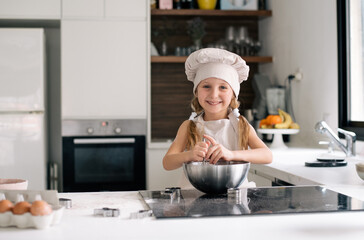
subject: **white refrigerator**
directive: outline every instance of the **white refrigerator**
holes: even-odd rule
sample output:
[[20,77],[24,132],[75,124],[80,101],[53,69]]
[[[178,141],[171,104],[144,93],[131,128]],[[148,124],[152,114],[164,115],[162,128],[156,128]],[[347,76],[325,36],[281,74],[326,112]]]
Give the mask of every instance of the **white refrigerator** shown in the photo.
[[18,178],[28,180],[28,189],[41,190],[46,189],[46,171],[47,167],[46,156],[46,130],[45,107],[45,44],[44,29],[40,28],[0,28],[0,178]]

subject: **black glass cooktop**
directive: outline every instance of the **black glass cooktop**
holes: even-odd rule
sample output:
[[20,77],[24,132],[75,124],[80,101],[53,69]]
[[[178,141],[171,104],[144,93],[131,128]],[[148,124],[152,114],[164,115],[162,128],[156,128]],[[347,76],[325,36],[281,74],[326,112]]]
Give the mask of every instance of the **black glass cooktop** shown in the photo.
[[177,188],[171,188],[161,191],[141,191],[139,192],[148,206],[153,211],[153,215],[158,219],[167,218],[192,217],[234,216],[245,215],[268,214],[301,213],[324,212],[355,211],[364,211],[364,202],[360,200],[335,192],[320,186],[288,186],[290,187],[244,188],[224,194],[216,195],[211,195],[205,194],[197,190],[181,190]]

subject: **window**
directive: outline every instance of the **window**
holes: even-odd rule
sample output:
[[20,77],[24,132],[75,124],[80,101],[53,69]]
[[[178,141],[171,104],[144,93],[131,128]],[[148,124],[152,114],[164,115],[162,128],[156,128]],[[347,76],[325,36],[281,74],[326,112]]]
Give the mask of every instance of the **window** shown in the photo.
[[364,0],[337,0],[338,34],[338,52],[339,74],[339,127],[356,133],[359,140],[364,140]]

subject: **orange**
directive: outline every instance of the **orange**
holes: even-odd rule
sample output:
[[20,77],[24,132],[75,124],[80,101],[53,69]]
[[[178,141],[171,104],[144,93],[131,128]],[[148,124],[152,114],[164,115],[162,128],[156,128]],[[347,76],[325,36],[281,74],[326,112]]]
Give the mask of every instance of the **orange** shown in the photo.
[[261,120],[259,126],[259,128],[262,128],[263,125],[265,125],[269,127],[273,127],[273,125],[280,123],[282,123],[282,117],[281,119],[280,115],[268,115],[266,118]]
[[270,125],[274,125],[277,124],[282,123],[282,117],[281,119],[280,115],[269,115],[268,117],[268,121]]
[[261,126],[263,125],[268,125],[267,119],[263,119],[260,121],[259,128],[263,127]]

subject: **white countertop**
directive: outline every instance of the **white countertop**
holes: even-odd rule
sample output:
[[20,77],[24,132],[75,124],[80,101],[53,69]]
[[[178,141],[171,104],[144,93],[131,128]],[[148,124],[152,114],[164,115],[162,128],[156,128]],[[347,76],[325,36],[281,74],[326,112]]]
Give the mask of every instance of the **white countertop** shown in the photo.
[[[73,205],[71,209],[65,209],[63,217],[59,224],[43,230],[8,228],[0,228],[0,239],[35,239],[39,240],[46,239],[151,239],[195,239],[200,238],[209,239],[229,239],[233,237],[240,239],[321,239],[363,239],[364,233],[364,212],[317,213],[243,216],[188,219],[158,220],[153,218],[135,219],[129,219],[130,214],[146,208],[137,192],[100,192],[98,193],[60,193],[58,197],[71,198]],[[359,159],[350,159],[347,167],[327,169],[303,167],[307,157],[323,150],[293,149],[280,152],[274,150],[274,163],[265,166],[255,165],[251,167],[267,174],[277,174],[278,179],[302,184],[300,185],[323,184],[331,188],[364,200],[364,182],[357,177],[353,164]],[[106,218],[93,216],[93,209],[102,207],[119,208],[122,213],[118,218]]]
[[354,165],[359,162],[364,162],[364,156],[358,156],[345,159],[348,163],[347,166],[341,167],[306,167],[305,162],[315,161],[317,156],[318,156],[322,153],[326,153],[327,149],[295,148],[289,148],[282,150],[273,150],[273,163],[266,165],[251,165],[251,170],[254,170],[265,175],[272,176],[279,179],[294,185],[323,185],[327,186],[331,189],[364,201],[364,181],[358,176]]
[[[326,239],[332,240],[345,238],[352,239],[362,239],[364,235],[364,212],[330,213],[300,214],[273,215],[227,217],[188,219],[158,220],[151,218],[139,219],[135,220],[129,219],[130,212],[135,212],[144,208],[137,192],[106,192],[102,193],[61,193],[60,197],[72,198],[73,208],[65,210],[61,223],[43,230],[8,228],[0,228],[0,238],[9,240],[14,239],[35,239],[39,240],[46,239],[85,239],[89,240],[96,239],[194,239],[202,237],[206,239],[229,239],[233,237],[255,239]],[[121,216],[117,218],[106,218],[93,216],[93,209],[102,207],[113,207],[121,209]]]

